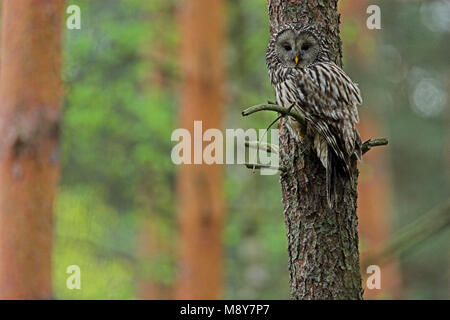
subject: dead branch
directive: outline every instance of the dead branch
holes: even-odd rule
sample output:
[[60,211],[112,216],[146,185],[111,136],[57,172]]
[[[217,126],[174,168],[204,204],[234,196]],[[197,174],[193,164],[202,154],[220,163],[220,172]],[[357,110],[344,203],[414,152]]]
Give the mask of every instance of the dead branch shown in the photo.
[[[291,116],[303,125],[305,125],[305,119],[301,115],[301,114],[294,110],[290,110],[286,108],[273,104],[259,104],[246,109],[242,113],[243,116],[248,116],[257,112],[264,111],[274,111],[286,116]],[[364,154],[370,150],[374,147],[380,146],[384,146],[388,144],[388,140],[385,138],[373,138],[364,142],[362,146],[362,153]]]
[[369,151],[373,147],[379,146],[383,146],[388,145],[388,140],[385,138],[373,138],[364,142],[362,146],[362,154],[364,154]]
[[301,114],[297,112],[294,110],[290,110],[274,104],[259,104],[246,109],[242,112],[243,117],[244,116],[248,116],[254,113],[261,111],[274,111],[279,113],[283,115],[288,115],[294,118],[299,122],[304,125],[305,125],[305,121]]
[[245,166],[249,169],[255,170],[264,169],[271,169],[281,171],[285,171],[285,168],[280,166],[280,167],[271,166],[269,165],[257,164],[249,163],[245,163]]
[[245,141],[245,146],[248,148],[256,149],[259,150],[259,149],[265,151],[269,153],[273,153],[278,154],[279,152],[279,148],[275,145],[274,145],[267,143],[261,143],[257,141]]

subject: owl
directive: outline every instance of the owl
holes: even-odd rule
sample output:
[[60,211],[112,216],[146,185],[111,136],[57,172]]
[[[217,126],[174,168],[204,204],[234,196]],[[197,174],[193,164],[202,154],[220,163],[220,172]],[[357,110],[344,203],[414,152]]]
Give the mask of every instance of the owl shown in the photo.
[[[266,55],[266,60],[270,81],[275,89],[277,105],[287,108],[291,108],[301,114],[307,125],[305,132],[313,138],[314,146],[318,159],[325,168],[327,184],[327,198],[330,208],[335,198],[331,179],[341,172],[346,175],[354,181],[350,167],[352,157],[356,156],[360,161],[362,156],[361,145],[361,139],[356,127],[359,120],[357,106],[362,104],[362,99],[358,88],[339,66],[330,60],[328,47],[317,28],[311,25],[284,25],[275,32],[270,40]],[[289,131],[297,141],[301,140],[301,130],[293,118],[289,118],[287,124]]]

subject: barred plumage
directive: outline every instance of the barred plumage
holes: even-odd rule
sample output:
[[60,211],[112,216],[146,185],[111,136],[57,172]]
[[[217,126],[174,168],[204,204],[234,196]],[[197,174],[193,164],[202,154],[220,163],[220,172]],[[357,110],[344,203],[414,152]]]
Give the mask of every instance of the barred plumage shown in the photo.
[[[332,201],[331,182],[331,175],[334,167],[342,163],[342,168],[352,179],[350,165],[353,154],[361,160],[361,139],[356,128],[356,124],[359,120],[357,106],[362,104],[360,92],[356,84],[345,74],[343,70],[329,59],[328,49],[318,30],[313,26],[302,26],[294,25],[282,25],[276,33],[271,38],[267,52],[266,57],[270,80],[275,89],[277,104],[287,108],[292,107],[301,114],[314,135],[314,145],[317,155],[327,172],[328,200],[331,206]],[[288,123],[291,132],[299,138],[294,122],[291,118]],[[332,162],[335,154],[339,160]]]

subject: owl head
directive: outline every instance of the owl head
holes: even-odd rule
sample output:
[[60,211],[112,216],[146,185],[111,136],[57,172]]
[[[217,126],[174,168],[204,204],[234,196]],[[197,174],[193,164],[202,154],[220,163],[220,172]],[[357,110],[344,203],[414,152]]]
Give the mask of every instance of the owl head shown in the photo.
[[321,40],[320,34],[317,28],[311,25],[303,25],[299,26],[295,25],[283,25],[274,33],[269,44],[267,59],[274,59],[285,67],[300,68],[307,67],[315,63],[325,61],[328,59],[327,48]]

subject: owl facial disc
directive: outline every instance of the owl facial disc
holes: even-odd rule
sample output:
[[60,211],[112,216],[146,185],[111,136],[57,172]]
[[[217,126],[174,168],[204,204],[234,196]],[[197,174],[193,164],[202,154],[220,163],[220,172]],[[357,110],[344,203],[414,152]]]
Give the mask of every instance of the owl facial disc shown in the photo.
[[275,49],[278,57],[284,66],[289,67],[297,67],[302,68],[310,65],[317,61],[320,51],[320,43],[314,34],[309,31],[296,31],[292,29],[287,29],[285,31],[281,31],[276,40]]

